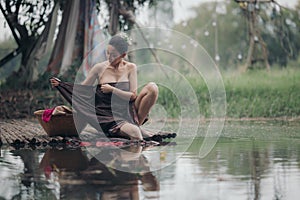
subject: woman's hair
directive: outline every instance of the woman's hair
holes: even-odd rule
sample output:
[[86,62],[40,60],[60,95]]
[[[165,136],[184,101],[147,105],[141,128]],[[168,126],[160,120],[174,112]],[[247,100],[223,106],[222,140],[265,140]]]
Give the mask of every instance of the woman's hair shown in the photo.
[[126,40],[120,36],[116,35],[117,36],[114,36],[110,39],[109,44],[110,45],[111,45],[121,54],[123,54],[127,52],[128,48],[128,44]]

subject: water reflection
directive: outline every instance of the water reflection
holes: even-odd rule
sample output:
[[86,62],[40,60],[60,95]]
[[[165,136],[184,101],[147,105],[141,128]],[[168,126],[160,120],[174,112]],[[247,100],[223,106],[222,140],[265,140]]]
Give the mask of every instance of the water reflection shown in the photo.
[[[174,180],[183,180],[183,176],[190,181],[181,183],[180,181],[173,182],[175,190],[179,192],[173,195],[191,199],[197,199],[196,196],[202,197],[199,199],[297,199],[299,194],[298,189],[300,185],[300,143],[299,139],[288,138],[277,140],[234,139],[220,138],[218,143],[208,157],[200,160],[195,157],[197,153],[199,145],[203,142],[203,139],[199,138],[194,142],[186,155],[176,163],[177,167]],[[165,191],[165,185],[161,183],[161,191]],[[181,188],[183,187],[192,189],[185,190]],[[208,191],[215,191],[214,193],[206,192]],[[164,194],[167,198],[169,193]]]
[[[0,199],[164,199],[226,199],[235,200],[246,199],[280,199],[289,200],[298,199],[300,182],[300,140],[299,135],[300,125],[288,126],[281,124],[265,124],[261,126],[250,124],[243,125],[239,124],[226,129],[224,135],[229,137],[222,137],[209,155],[204,159],[198,159],[198,151],[203,141],[202,137],[196,138],[188,150],[173,164],[161,170],[149,173],[149,155],[157,155],[155,161],[163,163],[185,150],[185,138],[176,138],[177,145],[172,146],[159,153],[160,147],[152,147],[148,149],[137,146],[132,146],[122,151],[115,151],[109,147],[99,148],[91,155],[91,150],[83,149],[13,150],[7,147],[1,148],[0,165]],[[140,173],[127,173],[125,169],[140,166]],[[107,161],[107,165],[103,164],[97,159],[98,155]],[[123,167],[124,171],[115,170],[117,165],[119,169]],[[133,157],[131,152],[135,152],[137,156]]]
[[[44,172],[49,181],[53,182],[57,181],[58,184],[56,189],[59,194],[59,198],[68,199],[139,199],[139,189],[146,191],[159,191],[159,184],[154,175],[148,170],[150,169],[144,170],[137,174],[116,170],[112,167],[108,167],[104,164],[94,157],[89,158],[87,154],[82,149],[68,150],[49,149],[43,157],[39,166]],[[142,152],[142,146],[132,146],[125,149],[121,152],[113,149],[107,148],[103,149],[102,153],[106,154],[106,158],[111,160],[112,165],[121,161],[125,167],[136,166],[137,162],[143,168],[148,168],[146,157],[140,156],[138,160],[127,157],[126,152],[128,151],[138,153]],[[126,160],[126,165],[124,164],[124,160]]]
[[48,199],[55,199],[52,189],[47,186],[49,186],[45,181],[42,171],[39,170],[39,157],[41,152],[24,149],[22,150],[11,150],[6,148],[1,150],[0,165],[0,199],[34,199],[40,197],[44,197]]

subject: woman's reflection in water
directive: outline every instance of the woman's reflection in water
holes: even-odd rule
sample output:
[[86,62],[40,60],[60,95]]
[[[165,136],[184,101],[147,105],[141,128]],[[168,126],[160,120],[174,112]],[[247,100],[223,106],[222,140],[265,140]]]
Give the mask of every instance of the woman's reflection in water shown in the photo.
[[[59,195],[61,199],[135,199],[140,199],[139,194],[142,192],[146,193],[151,191],[151,198],[155,195],[158,199],[158,192],[152,192],[155,191],[159,191],[159,184],[155,176],[150,171],[146,158],[141,154],[143,147],[139,146],[131,146],[127,148],[120,150],[113,148],[102,148],[100,153],[90,159],[85,151],[79,148],[74,150],[66,149],[61,150],[55,149],[48,149],[40,163],[40,168],[43,169],[46,177],[59,183]],[[128,172],[131,168],[135,168],[138,166],[141,172],[137,173],[132,173]],[[102,163],[103,159],[110,161],[108,165]],[[136,153],[137,157],[133,158],[131,153]],[[97,159],[100,155],[102,160]],[[138,191],[141,187],[143,191]]]

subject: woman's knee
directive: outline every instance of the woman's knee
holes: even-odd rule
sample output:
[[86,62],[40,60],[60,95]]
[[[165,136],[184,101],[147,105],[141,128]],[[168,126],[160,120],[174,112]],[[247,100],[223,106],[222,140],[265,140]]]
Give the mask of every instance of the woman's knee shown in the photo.
[[132,131],[133,132],[129,133],[131,135],[132,139],[139,139],[139,140],[143,139],[142,134],[139,128],[140,127],[138,127],[134,125],[133,124]]
[[153,82],[149,82],[146,86],[147,90],[150,94],[155,95],[157,96],[159,91],[157,84]]

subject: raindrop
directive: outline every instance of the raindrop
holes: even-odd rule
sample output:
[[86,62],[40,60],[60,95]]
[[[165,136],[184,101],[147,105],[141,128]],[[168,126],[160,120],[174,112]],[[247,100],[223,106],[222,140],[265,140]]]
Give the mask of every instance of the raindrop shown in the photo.
[[243,57],[241,53],[238,54],[238,58],[240,61]]
[[173,45],[169,45],[169,48],[172,49],[173,49]]
[[183,23],[182,21],[182,26],[186,27],[187,26],[187,22],[185,20]]
[[191,44],[195,47],[197,47],[198,46],[197,41],[193,40],[190,40],[190,44]]
[[150,48],[153,48],[154,46],[151,42],[149,45]]
[[257,36],[254,36],[254,40],[257,42],[259,40]]
[[292,20],[288,18],[288,19],[285,20],[285,21],[287,25],[291,25],[292,24]]
[[255,4],[255,7],[258,11],[260,8],[259,4]]
[[210,32],[209,34],[209,31],[205,31],[204,34],[205,36],[209,36]]
[[4,21],[4,28],[6,28],[6,21]]
[[184,44],[180,47],[183,49],[187,48],[186,47],[186,45]]
[[216,62],[217,61],[220,61],[220,56],[217,54],[215,57]]
[[160,41],[156,43],[158,44],[156,45],[161,46],[161,42]]
[[212,26],[214,26],[214,27],[218,24],[215,22],[216,21],[212,22]]

